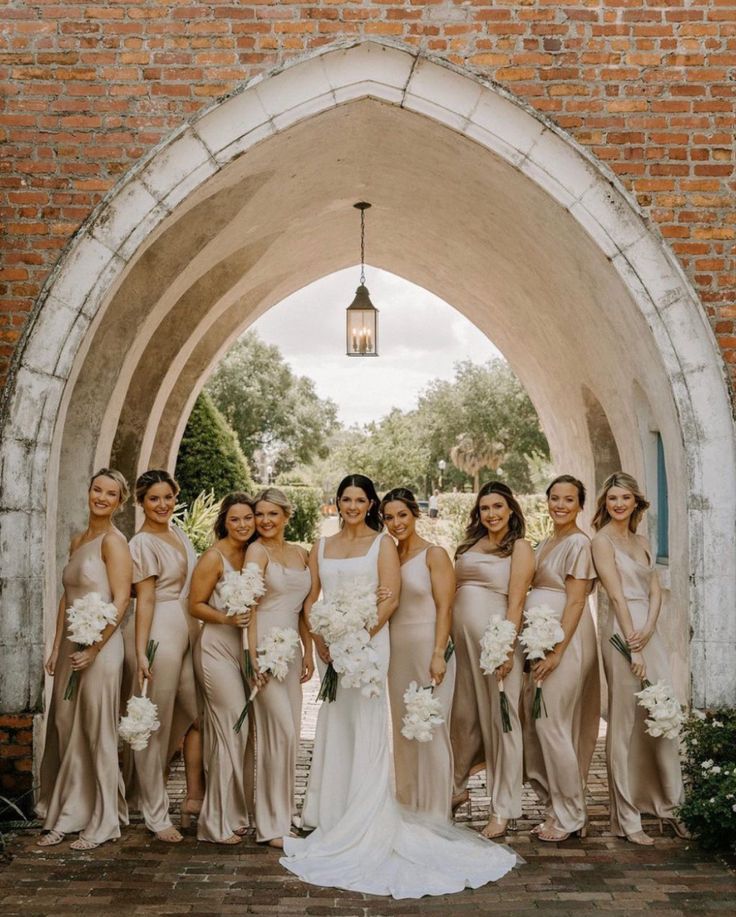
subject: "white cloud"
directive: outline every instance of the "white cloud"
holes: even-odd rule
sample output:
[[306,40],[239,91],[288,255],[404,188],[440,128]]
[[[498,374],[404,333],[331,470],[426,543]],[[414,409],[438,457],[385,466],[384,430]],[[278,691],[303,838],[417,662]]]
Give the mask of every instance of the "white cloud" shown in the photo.
[[426,290],[387,272],[368,267],[366,281],[373,303],[379,310],[378,358],[350,358],[345,355],[345,309],[352,299],[359,280],[359,267],[354,267],[328,276],[306,287],[279,303],[251,326],[265,342],[277,345],[295,372],[313,379],[320,396],[330,398],[338,404],[340,420],[346,425],[380,419],[394,407],[409,410],[416,405],[418,393],[434,378],[451,379],[455,362],[465,359],[484,362],[500,354],[491,341],[459,312]]

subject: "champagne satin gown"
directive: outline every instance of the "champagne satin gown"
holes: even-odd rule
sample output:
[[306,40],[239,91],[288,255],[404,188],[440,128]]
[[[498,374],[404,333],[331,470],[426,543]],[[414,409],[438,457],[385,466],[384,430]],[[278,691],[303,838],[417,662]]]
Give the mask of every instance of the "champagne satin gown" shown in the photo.
[[392,722],[395,783],[397,801],[410,808],[441,820],[449,820],[451,813],[452,774],[452,754],[449,724],[455,677],[455,656],[450,658],[442,684],[434,689],[434,697],[440,701],[445,722],[434,729],[432,741],[422,743],[404,738],[401,733],[402,720],[405,710],[403,696],[411,681],[425,687],[430,683],[429,667],[435,643],[436,611],[427,559],[427,548],[401,565],[401,585],[400,602],[389,623],[390,647],[390,662],[388,672],[388,689]]
[[[285,837],[282,865],[308,883],[397,898],[412,898],[445,894],[497,880],[516,865],[517,859],[513,851],[480,838],[475,832],[413,812],[397,804],[391,785],[388,708],[384,689],[378,697],[365,697],[359,689],[338,686],[336,701],[322,704],[318,717],[313,758],[304,806],[303,823],[317,827],[307,838]],[[320,578],[326,600],[340,582],[358,576],[368,581],[372,590],[378,587],[377,559],[382,535],[378,535],[365,556],[346,559],[325,558],[323,538],[318,549]],[[385,626],[370,639],[384,680],[389,666],[389,633]]]
[[512,730],[504,734],[501,716],[499,687],[495,675],[484,675],[480,666],[480,642],[491,617],[506,618],[512,558],[469,550],[456,559],[457,590],[453,610],[453,635],[457,659],[457,677],[452,709],[451,732],[454,761],[454,792],[457,796],[465,791],[470,775],[485,766],[487,792],[491,799],[491,816],[501,819],[517,819],[522,815],[523,747],[519,709],[522,688],[524,659],[518,642],[515,649],[513,668],[504,681]]
[[[194,669],[204,698],[203,733],[203,752],[206,788],[197,826],[197,838],[202,841],[221,842],[233,836],[236,830],[247,827],[249,822],[245,776],[245,758],[249,727],[248,716],[239,733],[235,733],[234,726],[247,700],[243,671],[243,639],[241,629],[230,625],[204,622],[194,652]],[[216,585],[209,602],[212,608],[225,612],[225,605],[220,594],[222,576]],[[226,557],[220,554],[225,574],[234,570]]]
[[[78,647],[65,635],[61,645],[54,677],[52,697],[47,717],[47,733],[40,774],[41,790],[36,810],[46,830],[54,830],[66,834],[78,832],[83,840],[96,844],[120,837],[120,824],[129,823],[122,779],[118,764],[118,734],[119,704],[123,662],[123,641],[118,627],[90,666],[80,673],[74,697],[70,700],[63,700],[71,671],[70,656]],[[62,577],[67,609],[77,600],[95,591],[107,602],[113,600],[106,569],[101,553],[103,534],[79,547],[71,556],[63,571]]]
[[[583,828],[587,821],[585,790],[589,769],[597,738],[600,715],[600,680],[595,629],[588,600],[576,629],[557,667],[543,683],[543,697],[547,715],[535,720],[531,717],[535,683],[529,672],[524,679],[524,757],[526,776],[552,822],[555,831],[572,832]],[[526,607],[549,606],[561,619],[566,603],[565,582],[567,577],[590,581],[591,590],[596,577],[590,541],[584,533],[574,532],[545,552],[546,539],[537,548],[537,565]]]
[[187,731],[197,718],[198,709],[191,648],[199,634],[199,622],[188,614],[187,605],[191,575],[197,560],[194,550],[186,535],[178,528],[172,527],[181,544],[179,549],[150,532],[140,532],[131,539],[129,545],[134,564],[133,584],[155,577],[155,604],[149,639],[158,642],[148,689],[148,698],[157,706],[160,728],[152,735],[146,748],[136,752],[124,745],[126,785],[129,805],[139,809],[149,830],[156,833],[172,827],[165,777],[168,766]]
[[[656,738],[647,734],[645,725],[646,711],[638,703],[634,694],[641,689],[641,682],[632,673],[628,662],[608,641],[615,632],[625,639],[612,608],[602,631],[602,655],[608,683],[608,725],[606,749],[612,832],[618,836],[631,835],[642,830],[641,813],[653,814],[661,818],[676,818],[676,807],[682,803],[684,796],[678,741],[661,737]],[[609,538],[615,553],[615,561],[623,591],[635,630],[643,630],[648,616],[651,578],[654,571],[654,563],[644,564],[632,558]],[[673,686],[667,651],[656,629],[642,652],[646,667],[646,677],[652,683],[663,681]]]
[[[294,794],[297,755],[300,736],[302,696],[301,682],[302,654],[300,645],[283,681],[271,678],[255,697],[253,704],[255,731],[255,808],[256,840],[263,842],[288,835],[291,829],[291,820],[296,811]],[[272,628],[290,628],[298,634],[301,609],[312,584],[309,568],[291,569],[269,559],[263,575],[267,591],[256,608],[256,647]]]

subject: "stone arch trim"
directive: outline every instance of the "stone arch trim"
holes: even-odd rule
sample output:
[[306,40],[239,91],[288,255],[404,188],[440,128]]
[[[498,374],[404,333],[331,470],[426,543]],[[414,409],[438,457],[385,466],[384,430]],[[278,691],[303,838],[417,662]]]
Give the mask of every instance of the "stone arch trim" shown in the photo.
[[[25,557],[10,546],[24,543],[12,526],[52,533],[55,497],[47,487],[57,468],[55,432],[64,415],[64,396],[94,326],[124,270],[171,212],[186,205],[187,197],[222,168],[255,145],[312,115],[367,96],[413,111],[462,134],[508,162],[542,188],[577,220],[616,269],[646,320],[670,380],[686,453],[691,501],[688,517],[692,569],[692,653],[697,670],[706,672],[705,653],[736,652],[736,625],[720,620],[716,609],[736,605],[736,586],[718,557],[733,548],[736,511],[736,456],[732,411],[722,360],[705,314],[677,261],[614,177],[552,123],[501,88],[410,49],[372,42],[332,46],[250,82],[184,125],[127,174],[80,230],[49,279],[25,337],[3,407],[2,478],[3,491],[0,548],[9,547],[10,566],[39,593],[38,571],[43,569],[44,546],[38,542]],[[695,683],[696,703],[723,693],[712,674]]]

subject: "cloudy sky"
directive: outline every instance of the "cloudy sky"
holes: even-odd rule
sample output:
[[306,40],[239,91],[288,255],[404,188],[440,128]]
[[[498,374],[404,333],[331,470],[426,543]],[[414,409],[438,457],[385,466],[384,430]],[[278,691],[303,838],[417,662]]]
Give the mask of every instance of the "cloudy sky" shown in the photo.
[[352,300],[359,278],[359,266],[337,272],[306,287],[284,300],[251,326],[265,342],[277,345],[295,372],[313,378],[319,396],[331,398],[338,405],[340,420],[346,425],[380,419],[394,407],[406,410],[415,406],[419,392],[434,378],[452,379],[454,363],[463,359],[483,362],[500,354],[491,342],[459,312],[431,293],[392,274],[366,266],[366,281],[373,303],[379,310],[379,358],[350,358],[345,355],[345,309]]

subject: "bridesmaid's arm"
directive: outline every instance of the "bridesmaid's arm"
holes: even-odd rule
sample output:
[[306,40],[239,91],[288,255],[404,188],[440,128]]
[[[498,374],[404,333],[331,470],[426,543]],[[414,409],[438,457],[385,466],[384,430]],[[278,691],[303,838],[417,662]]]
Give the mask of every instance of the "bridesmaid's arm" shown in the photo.
[[303,655],[302,670],[300,678],[300,683],[306,683],[312,678],[314,671],[314,658],[313,649],[314,641],[307,625],[303,610],[299,617],[299,632],[303,648]]
[[118,627],[125,613],[130,601],[133,573],[133,563],[127,542],[122,534],[116,530],[104,536],[101,548],[102,559],[105,565],[113,603],[117,611],[116,622],[105,627],[100,641],[70,655],[72,670],[80,671],[92,664],[101,650]]
[[151,576],[135,584],[134,589],[136,598],[135,613],[135,642],[137,665],[137,674],[139,687],[142,691],[145,679],[153,679],[150,669],[146,652],[152,624],[155,607],[155,577]]
[[532,669],[535,682],[541,682],[546,678],[557,668],[566,649],[574,635],[583,613],[587,599],[590,586],[590,579],[578,579],[568,576],[565,581],[566,603],[560,623],[565,636],[543,659],[537,661]]
[[218,552],[211,549],[203,554],[196,566],[192,576],[189,599],[189,614],[199,620],[208,623],[228,625],[238,628],[246,627],[250,618],[250,612],[244,612],[230,616],[210,606],[208,602],[223,571],[223,564]]
[[[251,609],[251,615],[247,630],[248,640],[248,652],[253,673],[253,682],[260,688],[264,687],[270,677],[268,673],[261,673],[258,664],[256,648],[258,644],[257,613],[259,599]],[[247,547],[244,564],[255,564],[263,576],[268,562],[268,556],[264,547],[257,541]]]
[[389,537],[378,536],[381,540],[378,559],[378,571],[379,587],[388,589],[389,593],[386,598],[379,599],[377,606],[378,614],[378,621],[375,627],[369,631],[372,638],[387,622],[398,607],[401,584],[400,564],[397,550],[393,540]]
[[303,606],[302,615],[308,633],[313,637],[314,645],[320,658],[325,664],[329,664],[331,660],[328,648],[321,636],[317,634],[312,634],[309,614],[313,605],[319,598],[321,587],[318,559],[319,541],[312,546],[307,563],[311,577],[311,587]]
[[[655,568],[651,573],[649,585],[649,604],[646,624],[642,631],[632,631],[628,639],[629,645],[632,651],[641,652],[647,644],[655,631],[662,604],[662,590],[658,574]],[[651,551],[648,541],[642,536],[638,536],[647,553],[651,556]]]
[[[524,608],[527,595],[532,582],[535,570],[535,561],[534,552],[530,544],[524,538],[519,538],[515,542],[512,550],[506,618],[514,624],[518,633],[521,629]],[[514,653],[513,648],[506,661],[496,669],[495,674],[496,678],[499,682],[506,678],[513,668],[514,660]]]
[[48,675],[53,677],[54,675],[63,637],[66,612],[66,598],[65,593],[62,593],[58,607],[55,633],[53,645],[45,664],[45,669]]
[[446,672],[445,654],[452,624],[452,608],[456,585],[453,565],[446,551],[437,545],[428,549],[426,559],[430,577],[432,592],[436,610],[436,617],[434,646],[429,668],[430,679],[438,685],[442,683]]

